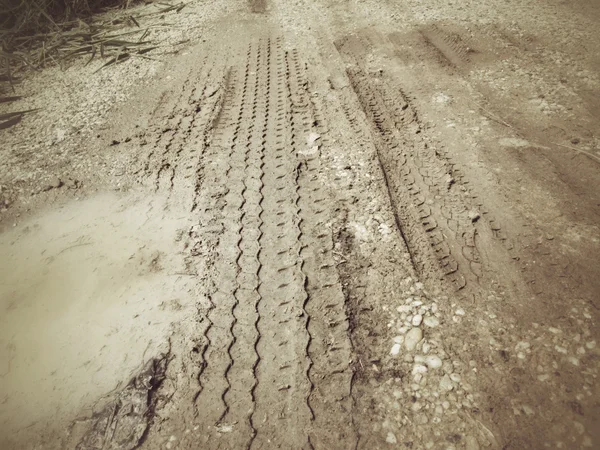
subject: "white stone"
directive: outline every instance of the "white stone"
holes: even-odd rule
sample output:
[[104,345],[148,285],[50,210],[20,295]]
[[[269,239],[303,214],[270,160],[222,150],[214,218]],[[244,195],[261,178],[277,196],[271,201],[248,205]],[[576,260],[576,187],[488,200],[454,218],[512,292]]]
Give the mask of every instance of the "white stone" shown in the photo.
[[430,355],[425,358],[425,362],[427,366],[431,369],[436,369],[441,367],[442,365],[442,361],[439,357],[434,355]]
[[427,368],[426,366],[420,364],[416,364],[413,368],[412,370],[412,374],[414,375],[417,374],[421,374],[426,373],[428,369]]
[[451,391],[454,387],[453,383],[448,375],[444,375],[440,381],[439,386],[441,390],[446,391]]
[[480,446],[476,438],[472,436],[466,436],[465,441],[465,446],[466,450],[480,450]]
[[409,351],[413,351],[418,343],[423,339],[423,334],[421,328],[415,327],[408,331],[405,337],[405,343],[404,341],[405,348]]
[[418,327],[421,323],[423,319],[422,315],[419,314],[415,314],[417,315],[413,316],[412,321],[411,321],[413,326]]
[[586,347],[591,350],[592,348],[593,350],[596,346],[596,341],[594,340],[592,341],[590,341],[586,343]]
[[406,313],[410,311],[411,309],[410,305],[402,305],[398,307],[397,310],[400,313]]
[[399,355],[401,348],[401,344],[399,343],[397,343],[392,346],[390,353],[395,356]]
[[395,435],[391,431],[387,433],[386,442],[390,444],[395,444],[397,443],[397,439]]
[[458,308],[455,312],[456,315],[463,316],[465,315],[465,313],[464,309],[460,308]]
[[461,376],[459,374],[453,373],[450,375],[450,379],[455,382],[458,383],[461,381]]
[[404,336],[400,335],[393,337],[393,339],[394,343],[401,344],[404,342]]
[[435,314],[438,310],[438,305],[437,303],[433,303],[431,306],[431,312]]
[[433,328],[439,326],[439,319],[434,316],[428,316],[424,318],[424,325],[428,327]]

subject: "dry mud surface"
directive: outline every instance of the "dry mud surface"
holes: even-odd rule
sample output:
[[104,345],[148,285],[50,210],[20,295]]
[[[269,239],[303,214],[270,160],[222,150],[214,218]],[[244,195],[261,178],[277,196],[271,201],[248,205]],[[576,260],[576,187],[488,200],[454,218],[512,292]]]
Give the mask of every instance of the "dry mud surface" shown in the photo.
[[47,106],[0,135],[0,252],[0,449],[235,449],[240,448],[582,449],[600,447],[599,361],[600,159],[599,7],[593,2],[484,2],[298,1],[191,2],[183,13],[160,18],[180,26],[155,32],[168,43],[161,60],[130,61],[90,76],[92,69],[77,63],[63,73],[50,70],[28,77],[20,88],[29,93],[15,108]]

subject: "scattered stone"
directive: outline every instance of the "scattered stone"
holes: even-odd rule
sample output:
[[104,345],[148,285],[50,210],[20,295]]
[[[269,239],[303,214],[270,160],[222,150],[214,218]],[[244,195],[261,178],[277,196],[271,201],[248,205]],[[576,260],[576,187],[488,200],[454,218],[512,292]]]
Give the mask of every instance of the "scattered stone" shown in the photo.
[[451,374],[450,375],[450,379],[456,383],[460,383],[461,379],[461,376],[459,374],[453,373]]
[[454,387],[453,383],[448,375],[444,375],[440,381],[439,386],[441,390],[446,391],[451,391]]
[[426,373],[428,369],[427,368],[426,366],[420,364],[416,364],[413,368],[412,370],[412,374],[414,375],[417,374],[421,374]]
[[468,212],[468,217],[473,223],[477,222],[478,219],[479,221],[480,216],[479,212],[475,211],[476,210],[472,210]]
[[309,134],[309,135],[307,138],[307,143],[308,147],[312,147],[315,142],[320,139],[320,135],[316,133],[313,132]]
[[424,325],[431,328],[434,328],[440,325],[438,324],[440,323],[438,318],[434,316],[428,316],[424,318]]
[[398,335],[400,336],[395,336],[393,339],[394,343],[398,344],[402,344],[404,341],[404,336]]
[[441,367],[442,365],[442,361],[439,357],[434,355],[430,355],[425,358],[425,362],[427,366],[431,369],[436,369]]
[[417,313],[414,317],[413,315],[412,322],[411,320],[413,326],[417,327],[421,324],[423,319],[422,315],[418,314]]
[[53,177],[48,184],[44,190],[44,191],[48,191],[52,189],[56,189],[61,187],[63,184],[62,180],[58,177]]
[[455,312],[456,315],[463,316],[465,315],[465,313],[464,309],[460,308],[458,308]]
[[465,446],[466,450],[480,450],[480,446],[476,438],[472,436],[466,436],[465,439]]
[[413,351],[418,343],[423,339],[423,334],[421,329],[417,327],[414,327],[406,334],[404,343],[405,347],[408,351]]
[[397,439],[395,435],[395,434],[390,431],[390,433],[389,431],[386,438],[386,442],[390,444],[395,444],[397,443]]
[[393,356],[395,356],[399,355],[401,348],[401,344],[397,343],[393,345],[390,352]]

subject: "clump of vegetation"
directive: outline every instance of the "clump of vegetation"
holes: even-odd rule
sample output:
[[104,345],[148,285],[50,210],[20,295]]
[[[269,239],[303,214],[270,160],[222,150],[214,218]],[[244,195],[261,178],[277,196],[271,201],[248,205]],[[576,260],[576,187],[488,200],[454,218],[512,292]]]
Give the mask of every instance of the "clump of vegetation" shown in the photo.
[[[154,11],[135,17],[127,13],[131,0],[0,0],[0,10],[4,12],[0,19],[0,81],[14,82],[13,73],[25,67],[36,69],[50,64],[62,64],[70,58],[87,54],[92,58],[99,56],[108,59],[108,63],[122,61],[132,55],[142,55],[157,46],[149,47],[150,43],[147,38],[149,29],[140,27],[141,17],[173,11],[179,12],[186,4],[181,3],[176,5],[157,3]],[[91,14],[116,7],[121,8],[123,12],[107,20],[94,20]],[[132,25],[137,29],[123,31],[124,25]]]
[[[15,85],[19,80],[20,73],[27,69],[39,69],[50,64],[64,66],[70,59],[88,55],[88,63],[98,56],[106,61],[98,70],[110,65],[124,61],[132,57],[149,58],[145,54],[158,47],[149,38],[150,27],[144,27],[139,24],[146,17],[183,9],[184,3],[175,4],[157,3],[151,11],[134,17],[127,11],[132,0],[0,0],[0,83],[0,103],[9,103],[20,98],[14,95]],[[14,113],[0,114],[0,130],[16,124],[27,110]],[[116,8],[122,10],[117,14],[111,14],[110,18],[94,18],[93,14],[111,9]]]

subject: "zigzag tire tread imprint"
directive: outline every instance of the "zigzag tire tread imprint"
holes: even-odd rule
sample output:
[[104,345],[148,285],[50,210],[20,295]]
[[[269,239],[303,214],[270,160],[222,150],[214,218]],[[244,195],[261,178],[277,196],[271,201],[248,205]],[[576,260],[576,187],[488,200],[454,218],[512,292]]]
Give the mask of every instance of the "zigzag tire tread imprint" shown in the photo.
[[[360,62],[370,46],[367,40],[357,35],[336,42],[336,47],[347,63],[347,74],[351,84],[366,117],[388,187],[398,223],[417,271],[422,277],[437,273],[457,290],[461,290],[468,285],[478,287],[484,274],[484,262],[478,246],[485,245],[480,241],[477,228],[469,214],[474,209],[481,212],[487,232],[505,244],[505,249],[511,253],[512,247],[490,214],[470,191],[459,167],[442,151],[431,149],[421,135],[423,129],[416,110],[409,97],[399,86],[376,74],[369,74]],[[356,117],[347,110],[347,115],[354,128],[359,129]],[[437,261],[437,267],[432,267],[428,261]]]
[[353,448],[357,439],[351,424],[351,347],[343,294],[333,258],[333,236],[328,224],[331,211],[328,193],[319,180],[319,144],[308,146],[310,133],[321,133],[310,98],[304,64],[296,51],[285,49],[282,38],[265,37],[249,44],[241,64],[234,63],[226,71],[219,96],[220,112],[214,118],[209,136],[203,137],[204,147],[196,173],[197,185],[193,208],[200,218],[199,228],[208,230],[208,241],[201,244],[197,255],[210,260],[210,288],[206,295],[209,300],[198,346],[197,392],[194,401],[196,419],[201,425],[205,448]]

